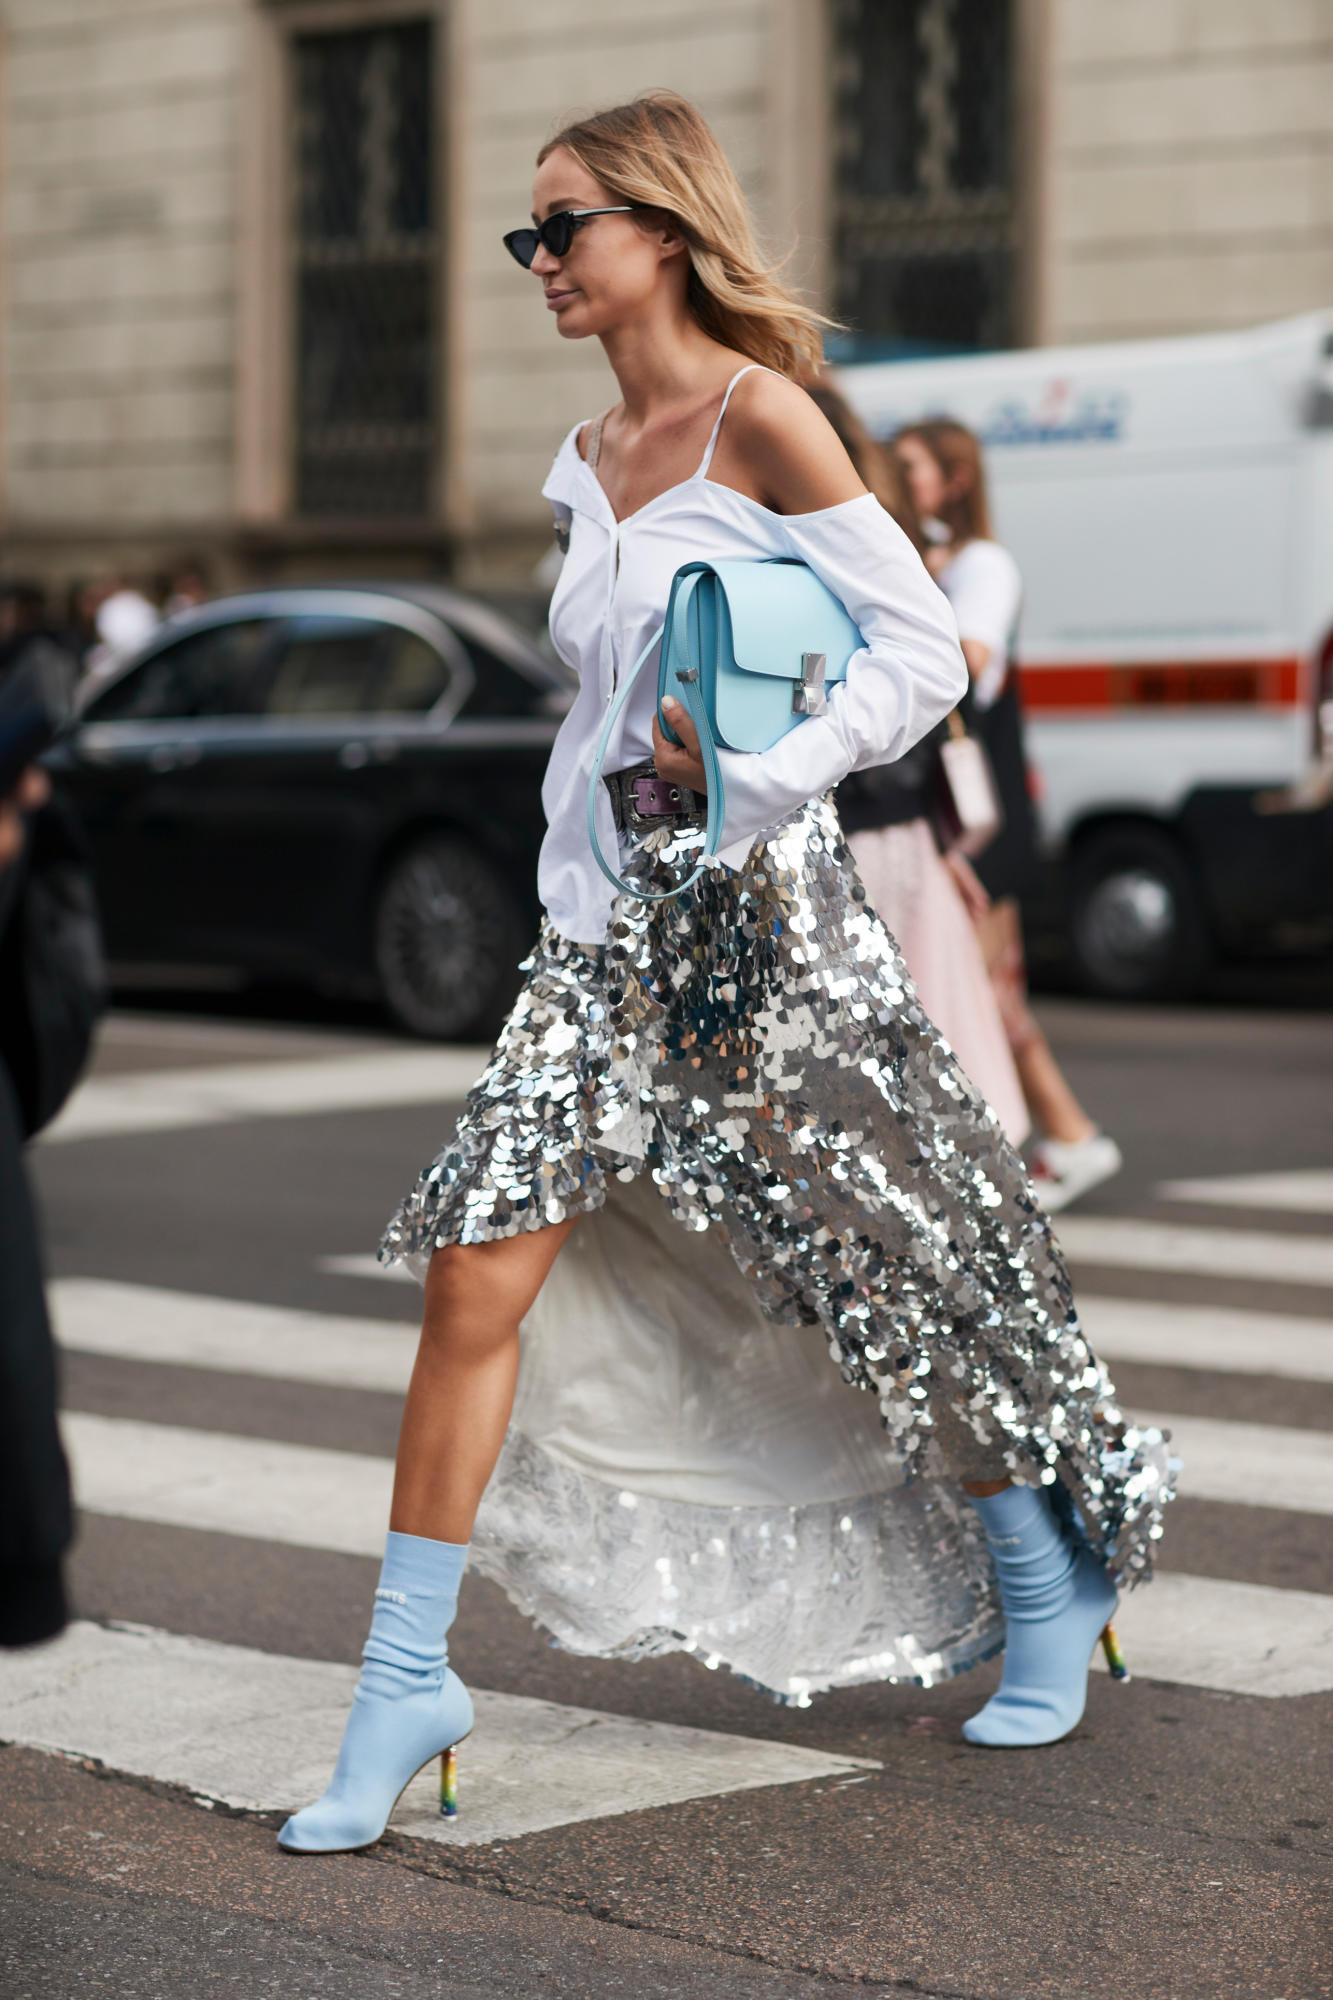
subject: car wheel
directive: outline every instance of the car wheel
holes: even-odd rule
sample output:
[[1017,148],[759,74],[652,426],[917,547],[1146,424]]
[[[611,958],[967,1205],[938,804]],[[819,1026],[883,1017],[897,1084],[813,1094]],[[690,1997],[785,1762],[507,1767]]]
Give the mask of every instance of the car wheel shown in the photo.
[[375,962],[383,997],[396,1022],[415,1034],[440,1040],[491,1031],[519,985],[516,969],[528,939],[516,898],[493,863],[481,851],[454,837],[441,834],[421,837],[392,860],[381,886],[373,925]]
[[1185,855],[1169,836],[1151,827],[1127,827],[1094,834],[1076,850],[1072,860],[1069,939],[1074,969],[1084,990],[1107,997],[1153,999],[1184,996],[1197,988],[1212,958],[1212,946],[1200,891]]

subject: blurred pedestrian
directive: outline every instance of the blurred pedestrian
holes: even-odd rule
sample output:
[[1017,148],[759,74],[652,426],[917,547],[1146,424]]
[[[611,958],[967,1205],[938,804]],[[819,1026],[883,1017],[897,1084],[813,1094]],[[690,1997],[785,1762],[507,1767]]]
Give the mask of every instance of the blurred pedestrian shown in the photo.
[[201,557],[190,555],[179,560],[166,580],[161,599],[164,618],[172,618],[182,615],[209,601],[214,593],[207,564]]
[[24,662],[36,667],[49,685],[58,688],[61,701],[69,702],[79,676],[80,664],[65,635],[56,629],[50,617],[47,593],[39,584],[17,580],[0,590],[0,684]]
[[[1167,1472],[1161,1435],[1127,1430],[1079,1333],[1060,1257],[1017,1156],[907,987],[900,956],[866,903],[826,792],[855,766],[891,761],[946,716],[968,685],[949,608],[796,379],[818,354],[818,322],[764,265],[734,172],[695,107],[664,91],[567,126],[538,155],[531,226],[506,236],[565,339],[600,338],[622,399],[566,434],[544,488],[568,545],[551,608],[552,639],[581,681],[550,756],[539,885],[547,916],[514,1011],[452,1137],[390,1221],[381,1254],[425,1279],[423,1332],[400,1431],[390,1527],[360,1678],[329,1789],[280,1829],[280,1844],[309,1854],[374,1842],[413,1772],[467,1735],[473,1704],[448,1663],[448,1637],[475,1523],[479,1561],[566,1643],[588,1653],[695,1651],[801,1703],[832,1684],[960,1671],[998,1639],[985,1533],[1007,1609],[1005,1679],[966,1731],[978,1743],[1054,1742],[1082,1715],[1090,1652],[1116,1598],[1112,1568],[1147,1563]],[[691,715],[651,675],[673,577],[693,562],[756,567],[777,558],[804,564],[860,629],[844,680],[767,750],[723,753],[725,847],[696,880],[707,777]],[[843,1381],[877,1394],[897,1448],[885,1442]],[[752,655],[766,667],[790,631]]]
[[[1021,1145],[1029,1130],[1027,1108],[995,992],[988,976],[964,876],[962,886],[940,845],[937,808],[942,782],[940,744],[948,725],[941,724],[894,762],[851,772],[836,789],[837,810],[870,901],[900,950],[928,1015],[949,1042],[964,1070],[994,1110],[1013,1146]],[[804,385],[836,432],[862,480],[923,556],[927,546],[905,471],[895,454],[878,445],[833,383],[821,376]]]
[[[1034,1149],[1034,1172],[1043,1204],[1053,1214],[1114,1175],[1124,1165],[1119,1147],[1086,1112],[1065,1077],[1029,1004],[1019,897],[1033,886],[1039,865],[1035,818],[1024,746],[1020,695],[1014,656],[1022,594],[1021,578],[1013,556],[993,538],[981,446],[975,435],[960,423],[941,419],[908,426],[893,441],[929,541],[926,561],[953,607],[972,685],[968,713],[989,754],[1005,815],[1001,832],[972,863],[979,886],[971,906],[1030,1115],[1041,1137]],[[970,865],[959,855],[951,861],[957,876],[965,883]]]
[[0,802],[0,1645],[19,1646],[50,1638],[61,1630],[68,1616],[61,1561],[73,1533],[69,1477],[57,1424],[55,1354],[45,1300],[36,1217],[22,1159],[22,1145],[59,1110],[82,1068],[103,1001],[104,982],[91,879],[75,829],[39,767],[27,767]]
[[85,670],[91,681],[98,684],[113,677],[150,637],[161,621],[161,612],[144,591],[115,574],[108,573],[89,587],[88,601],[93,607],[93,621],[97,642],[85,659]]

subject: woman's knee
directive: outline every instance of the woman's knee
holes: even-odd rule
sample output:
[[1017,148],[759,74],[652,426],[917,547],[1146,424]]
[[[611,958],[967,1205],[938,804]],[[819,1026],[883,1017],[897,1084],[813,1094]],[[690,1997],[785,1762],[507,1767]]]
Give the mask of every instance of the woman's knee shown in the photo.
[[[484,1351],[500,1348],[517,1336],[519,1322],[530,1308],[560,1243],[540,1244],[521,1236],[487,1243],[440,1246],[432,1256],[426,1277],[423,1337],[449,1346]],[[556,1232],[541,1231],[542,1238]]]

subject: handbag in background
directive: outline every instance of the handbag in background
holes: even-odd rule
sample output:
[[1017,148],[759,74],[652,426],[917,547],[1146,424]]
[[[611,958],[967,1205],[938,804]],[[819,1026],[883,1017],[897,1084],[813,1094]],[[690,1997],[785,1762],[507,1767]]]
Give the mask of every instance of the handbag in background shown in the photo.
[[975,735],[969,734],[956,708],[947,718],[948,735],[938,748],[940,779],[937,831],[943,851],[957,850],[969,858],[984,851],[1004,825],[1003,808],[986,748]]

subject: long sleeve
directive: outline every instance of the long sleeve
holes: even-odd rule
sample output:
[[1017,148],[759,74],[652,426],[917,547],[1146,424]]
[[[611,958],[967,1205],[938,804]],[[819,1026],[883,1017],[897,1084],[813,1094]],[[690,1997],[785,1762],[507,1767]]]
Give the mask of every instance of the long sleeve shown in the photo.
[[846,681],[830,687],[826,714],[806,720],[765,752],[718,751],[727,796],[720,860],[737,867],[760,834],[855,770],[894,761],[930,731],[958,702],[969,684],[953,613],[906,536],[873,496],[866,496],[811,515],[787,517],[783,524],[789,553],[803,561],[842,602],[866,641],[849,663]]

